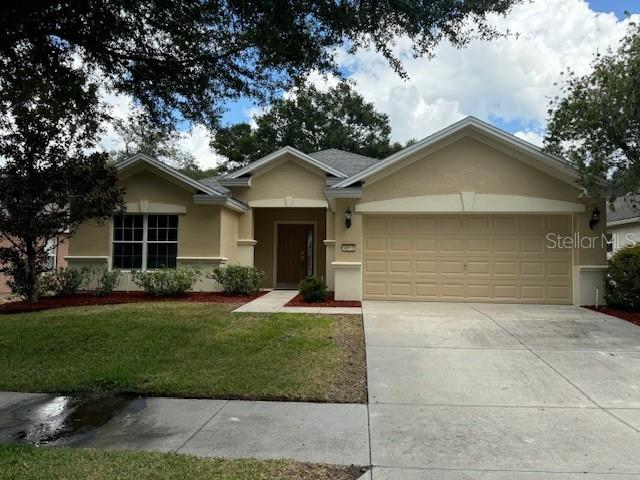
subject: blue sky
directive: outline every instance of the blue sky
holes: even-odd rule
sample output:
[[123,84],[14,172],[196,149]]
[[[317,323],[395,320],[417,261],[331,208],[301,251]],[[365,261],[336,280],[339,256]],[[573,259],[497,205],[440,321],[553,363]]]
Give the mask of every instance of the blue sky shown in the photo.
[[640,12],[640,0],[590,0],[588,2],[593,10],[601,12],[614,12],[619,18],[623,18],[625,11],[632,13],[636,13]]
[[[475,40],[464,48],[456,49],[444,42],[435,49],[433,58],[412,58],[406,39],[398,38],[394,49],[403,59],[403,65],[409,76],[408,80],[401,79],[380,55],[373,51],[361,50],[352,55],[340,55],[339,66],[354,82],[356,90],[379,111],[389,116],[393,141],[405,142],[411,138],[420,139],[468,115],[473,115],[539,146],[544,138],[549,100],[560,93],[558,82],[563,82],[562,72],[570,69],[579,74],[588,74],[595,53],[616,47],[629,28],[629,21],[624,15],[625,10],[636,15],[630,20],[640,23],[640,0],[523,0],[505,17],[492,17],[491,22],[500,31],[508,31],[518,34],[486,42]],[[203,125],[195,125],[192,130],[183,132],[182,148],[192,153],[203,167],[211,168],[224,159],[209,147],[211,135]],[[227,105],[228,110],[223,117],[223,124],[246,122],[255,106],[248,98]],[[129,99],[116,97],[113,101],[119,117],[125,118],[130,114]],[[118,147],[122,140],[111,130],[103,138],[102,144],[107,151]],[[320,88],[325,88],[327,81],[313,74],[310,79]]]
[[[588,0],[588,3],[593,11],[606,13],[613,12],[620,19],[624,19],[625,12],[636,13],[640,13],[640,0]],[[241,99],[238,101],[231,103],[227,106],[228,110],[223,117],[223,123],[230,124],[249,121],[247,114],[255,105],[250,99]],[[531,127],[530,122],[522,119],[512,119],[508,121],[498,117],[490,117],[489,120],[497,126],[513,133],[526,129]]]

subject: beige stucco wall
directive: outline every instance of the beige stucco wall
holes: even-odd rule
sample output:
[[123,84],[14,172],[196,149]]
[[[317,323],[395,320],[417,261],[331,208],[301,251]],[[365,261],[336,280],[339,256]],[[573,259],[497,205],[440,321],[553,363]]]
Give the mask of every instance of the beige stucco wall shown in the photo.
[[233,187],[231,190],[235,198],[247,203],[258,200],[277,199],[282,199],[289,197],[296,199],[307,199],[325,201],[324,190],[327,176],[321,171],[313,167],[302,166],[298,160],[294,160],[285,156],[282,160],[277,160],[263,171],[258,170],[251,177],[251,187]]
[[322,241],[326,239],[325,218],[325,210],[319,208],[315,209],[295,208],[281,208],[275,209],[266,208],[262,209],[254,209],[255,235],[257,242],[255,246],[255,266],[265,271],[266,275],[264,287],[274,287],[273,271],[275,228],[276,222],[307,222],[316,224],[316,247],[317,257],[315,261],[315,274],[325,277],[325,249]]
[[432,153],[418,152],[394,168],[405,167],[385,176],[380,175],[365,184],[361,202],[425,195],[439,195],[466,192],[505,194],[546,198],[567,201],[576,201],[579,190],[527,164],[512,157],[501,151],[473,138],[466,137]]
[[229,263],[238,263],[238,258],[237,251],[238,247],[237,243],[238,235],[237,236],[238,229],[239,213],[227,209],[220,209],[220,229],[221,233],[220,240],[220,256],[227,258]]

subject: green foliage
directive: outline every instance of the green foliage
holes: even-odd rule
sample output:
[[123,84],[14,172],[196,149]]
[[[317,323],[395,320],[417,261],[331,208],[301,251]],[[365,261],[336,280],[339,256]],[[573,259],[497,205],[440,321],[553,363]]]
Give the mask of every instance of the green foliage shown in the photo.
[[[47,75],[47,81],[56,81],[58,75],[68,71],[84,70],[100,78],[102,86],[132,96],[156,123],[172,123],[182,119],[211,126],[218,124],[225,102],[248,95],[263,100],[282,92],[312,70],[327,73],[339,72],[335,50],[342,46],[349,50],[371,47],[386,57],[397,72],[403,73],[400,61],[393,53],[393,43],[399,36],[410,39],[415,55],[429,55],[440,41],[445,39],[457,46],[463,46],[473,37],[493,38],[497,32],[485,22],[488,14],[506,12],[517,0],[406,2],[299,0],[233,0],[229,1],[122,2],[118,1],[86,2],[5,2],[0,20],[0,64],[5,78],[6,65],[13,62],[29,65]],[[79,81],[68,93],[74,96],[86,85]],[[56,68],[49,71],[40,68],[49,62]],[[59,57],[76,61],[58,62]]]
[[94,291],[97,296],[107,296],[111,295],[115,287],[116,287],[121,276],[120,270],[116,269],[110,270],[106,269],[102,269],[93,272],[96,287]]
[[266,274],[256,267],[239,265],[228,265],[217,267],[210,276],[222,286],[225,293],[231,295],[252,295],[259,291]]
[[631,245],[618,250],[610,260],[606,283],[606,301],[609,306],[622,309],[640,309],[640,245]]
[[343,82],[323,93],[311,84],[298,89],[294,97],[276,100],[268,111],[255,118],[258,127],[253,130],[249,124],[243,123],[220,129],[212,142],[212,147],[229,159],[221,168],[228,171],[241,167],[285,146],[291,146],[305,152],[313,152],[331,148],[335,148],[376,158],[383,158],[401,149],[401,144],[390,142],[390,129],[388,116],[377,112],[372,103],[366,102],[362,96],[353,90],[348,82]]
[[299,285],[299,289],[304,301],[309,303],[318,302],[322,302],[327,299],[329,294],[327,285],[324,279],[320,277],[315,277],[308,277],[300,281]]
[[91,272],[85,268],[78,269],[70,268],[63,268],[43,274],[39,283],[41,293],[57,296],[61,296],[72,295],[78,292],[82,288],[86,286],[91,276]]
[[157,296],[174,296],[183,295],[191,291],[195,283],[202,275],[199,271],[189,268],[182,268],[170,269],[168,268],[149,271],[137,271],[132,274],[134,283],[141,288],[147,293]]
[[580,174],[582,185],[594,196],[600,194],[602,189],[601,181],[611,175],[616,191],[623,193],[640,192],[640,26],[631,23],[629,31],[618,50],[594,57],[592,73],[580,77],[569,71],[562,95],[552,100],[549,111],[550,119],[545,140],[545,148],[552,153],[563,155],[575,164]]

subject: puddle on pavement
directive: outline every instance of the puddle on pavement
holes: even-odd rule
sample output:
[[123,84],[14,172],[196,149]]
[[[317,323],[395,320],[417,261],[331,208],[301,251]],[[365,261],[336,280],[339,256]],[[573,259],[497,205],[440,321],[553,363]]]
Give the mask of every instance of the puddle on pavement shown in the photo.
[[85,395],[81,396],[58,396],[39,402],[31,403],[18,408],[15,414],[16,419],[23,422],[24,428],[12,436],[12,440],[17,443],[42,444],[66,444],[79,442],[87,438],[99,427],[103,426],[117,414],[124,413],[134,413],[145,408],[146,404],[144,398],[129,396],[110,396]]

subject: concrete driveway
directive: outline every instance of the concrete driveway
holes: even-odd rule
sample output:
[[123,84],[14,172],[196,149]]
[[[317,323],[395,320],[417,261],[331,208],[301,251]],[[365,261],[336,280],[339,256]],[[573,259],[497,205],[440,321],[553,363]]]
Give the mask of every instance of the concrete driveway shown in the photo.
[[512,480],[637,479],[640,474],[640,328],[622,320],[571,306],[373,302],[364,302],[363,309],[367,346],[372,474],[374,480],[406,480],[429,479],[456,480]]

